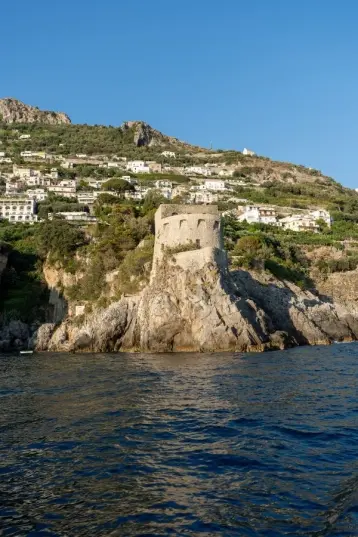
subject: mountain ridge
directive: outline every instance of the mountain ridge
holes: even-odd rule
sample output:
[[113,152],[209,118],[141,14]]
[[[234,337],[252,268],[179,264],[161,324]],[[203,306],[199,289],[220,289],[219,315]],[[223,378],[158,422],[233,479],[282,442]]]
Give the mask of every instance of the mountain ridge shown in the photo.
[[42,110],[35,106],[28,105],[15,98],[8,97],[0,99],[0,114],[4,122],[9,124],[16,123],[39,123],[56,125],[57,124],[71,124],[71,121],[68,115],[62,112],[58,112]]

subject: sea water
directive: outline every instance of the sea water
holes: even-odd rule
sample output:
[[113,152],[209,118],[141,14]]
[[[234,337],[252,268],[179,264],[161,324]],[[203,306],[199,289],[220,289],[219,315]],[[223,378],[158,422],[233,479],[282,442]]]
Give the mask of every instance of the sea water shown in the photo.
[[349,536],[358,535],[358,343],[326,347],[304,347],[286,351],[260,354],[45,354],[29,356],[1,355],[0,360],[0,536],[56,536],[61,537],[94,536]]

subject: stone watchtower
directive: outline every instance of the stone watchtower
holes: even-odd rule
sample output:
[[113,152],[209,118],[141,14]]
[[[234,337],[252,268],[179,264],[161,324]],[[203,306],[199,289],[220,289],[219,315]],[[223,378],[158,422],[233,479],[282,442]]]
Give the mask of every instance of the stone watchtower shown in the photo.
[[[153,263],[153,271],[162,263],[167,249],[174,248],[178,250],[176,257],[178,259],[196,261],[200,259],[203,261],[212,255],[214,250],[219,250],[223,252],[223,245],[220,214],[217,207],[212,205],[160,205],[155,215],[155,241]],[[189,244],[193,247],[190,251],[185,251],[185,247]],[[180,254],[180,246],[183,246],[183,252]]]

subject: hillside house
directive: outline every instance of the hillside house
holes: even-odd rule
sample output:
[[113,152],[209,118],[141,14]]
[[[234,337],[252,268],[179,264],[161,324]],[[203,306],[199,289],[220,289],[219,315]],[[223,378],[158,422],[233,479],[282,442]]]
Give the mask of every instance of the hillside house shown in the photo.
[[136,200],[141,201],[139,200],[144,200],[150,188],[136,187],[135,191],[126,191],[124,195],[125,199],[129,199]]
[[241,222],[245,221],[249,223],[259,223],[271,225],[277,225],[277,216],[276,211],[273,207],[259,206],[248,205],[246,206],[239,206],[238,211],[242,213],[236,219]]
[[17,195],[20,191],[23,185],[22,184],[22,183],[16,181],[12,182],[11,181],[7,181],[5,184],[5,194],[6,196],[10,196]]
[[250,156],[254,156],[255,154],[255,152],[246,148],[244,148],[242,152],[244,154],[242,155]]
[[212,179],[210,180],[205,180],[204,185],[201,185],[200,189],[201,188],[202,188],[206,190],[223,191],[227,190],[227,186],[224,180],[216,179]]
[[0,163],[12,163],[12,159],[9,157],[0,157]]
[[23,134],[19,136],[19,140],[26,140],[31,139],[31,135],[29,134]]
[[37,215],[35,214],[36,206],[35,200],[31,200],[24,198],[0,198],[0,218],[5,219],[11,222],[24,222],[28,223],[37,221]]
[[316,219],[307,214],[296,214],[280,219],[279,225],[285,229],[294,231],[298,232],[307,231],[314,232],[318,232],[319,228],[318,224],[316,223]]
[[164,151],[160,154],[163,156],[169,158],[176,158],[176,153],[171,151]]
[[161,173],[162,171],[162,166],[161,164],[156,162],[157,161],[148,161],[147,164],[150,169],[150,172],[153,173]]
[[159,189],[161,188],[165,188],[172,189],[172,185],[173,186],[171,182],[167,180],[158,180],[156,181],[155,182],[155,187]]
[[218,200],[218,195],[210,191],[202,190],[196,190],[198,191],[194,191],[190,192],[190,203],[197,204],[207,204],[216,203]]
[[5,157],[5,152],[4,151],[0,151],[0,157]]
[[29,176],[24,179],[27,186],[48,186],[52,185],[50,179],[37,175],[33,176]]
[[13,167],[13,176],[23,179],[31,177],[39,177],[41,176],[41,172],[39,170],[35,170],[31,168],[28,168],[20,167],[14,164]]
[[48,213],[48,220],[52,220],[54,216],[56,216],[68,221],[72,221],[90,223],[95,223],[97,222],[97,218],[95,216],[91,215],[86,212],[82,211],[74,211],[72,212],[66,212]]
[[312,211],[309,213],[313,219],[314,218],[317,222],[317,220],[323,220],[328,227],[331,227],[332,221],[332,220],[331,216],[329,212],[323,209],[319,209]]
[[127,171],[128,170],[133,172],[131,173],[150,173],[150,169],[146,162],[144,161],[129,161],[126,166]]
[[184,173],[188,175],[192,174],[196,175],[211,176],[212,173],[211,170],[205,167],[197,166],[191,166],[186,168],[185,167]]
[[41,188],[37,188],[39,189],[29,189],[25,191],[26,196],[30,199],[32,199],[38,202],[43,201],[48,197],[48,193],[45,189]]
[[77,193],[77,200],[79,204],[88,205],[93,205],[96,200],[99,194],[98,192],[90,191],[81,191]]
[[225,169],[221,169],[218,173],[219,176],[222,177],[232,177],[234,172],[234,170]]
[[55,186],[50,186],[48,187],[48,191],[54,193],[55,195],[70,198],[76,198],[76,188],[74,187],[66,187],[59,185],[53,185]]

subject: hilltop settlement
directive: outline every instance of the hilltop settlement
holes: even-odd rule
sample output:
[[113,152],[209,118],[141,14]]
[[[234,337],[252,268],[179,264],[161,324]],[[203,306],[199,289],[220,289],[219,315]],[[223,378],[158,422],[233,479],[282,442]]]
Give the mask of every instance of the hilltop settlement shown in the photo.
[[315,169],[295,164],[274,161],[251,150],[216,150],[198,147],[163,134],[142,121],[127,121],[119,127],[73,125],[66,114],[41,110],[12,99],[0,99],[0,236],[1,244],[0,349],[36,347],[40,349],[67,350],[257,350],[308,343],[325,343],[356,338],[358,314],[356,303],[358,296],[358,194]]

